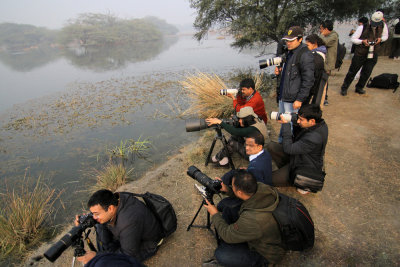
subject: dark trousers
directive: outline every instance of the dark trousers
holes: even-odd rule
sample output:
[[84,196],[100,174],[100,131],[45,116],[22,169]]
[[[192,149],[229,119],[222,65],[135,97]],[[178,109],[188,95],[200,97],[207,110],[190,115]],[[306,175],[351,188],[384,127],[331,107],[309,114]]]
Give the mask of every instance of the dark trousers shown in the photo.
[[[236,136],[232,136],[228,139],[227,144],[227,146],[229,155],[231,155],[235,152],[238,152],[244,159],[248,160],[248,157],[246,153],[245,146],[245,139],[242,137]],[[226,149],[221,149],[216,155],[216,157],[219,161],[220,160],[225,157],[228,157],[228,155],[225,150]]]
[[[240,266],[268,266],[268,261],[256,251],[250,250],[247,243],[230,244],[220,240],[219,244],[215,252],[215,256],[219,264],[223,266],[233,266],[231,267]],[[220,201],[217,207],[220,212],[222,212],[222,216],[227,224],[232,224],[239,219],[239,215],[240,207],[243,202],[242,200],[234,197],[227,197]]]
[[362,68],[360,78],[355,86],[356,90],[360,90],[363,89],[369,78],[375,65],[377,62],[377,56],[374,52],[374,56],[372,59],[368,59],[367,56],[360,56],[354,55],[352,59],[352,61],[347,74],[341,87],[342,91],[346,92],[348,88],[354,79],[354,78],[358,71]]
[[292,183],[290,179],[290,170],[289,165],[290,159],[290,155],[286,154],[283,150],[283,145],[276,142],[271,142],[267,145],[267,149],[270,154],[272,159],[275,163],[277,165],[278,169],[272,172],[272,182],[273,186],[282,187],[292,186]]
[[392,41],[391,46],[392,44],[391,48],[391,52],[389,58],[400,57],[400,38],[393,38]]

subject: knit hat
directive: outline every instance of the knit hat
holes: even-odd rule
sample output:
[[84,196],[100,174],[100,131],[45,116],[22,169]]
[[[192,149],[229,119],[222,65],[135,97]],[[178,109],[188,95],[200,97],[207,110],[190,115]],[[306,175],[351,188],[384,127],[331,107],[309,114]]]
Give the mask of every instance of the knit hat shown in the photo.
[[290,27],[286,35],[282,38],[283,40],[292,41],[300,37],[303,37],[303,30],[298,26],[292,26],[294,27]]

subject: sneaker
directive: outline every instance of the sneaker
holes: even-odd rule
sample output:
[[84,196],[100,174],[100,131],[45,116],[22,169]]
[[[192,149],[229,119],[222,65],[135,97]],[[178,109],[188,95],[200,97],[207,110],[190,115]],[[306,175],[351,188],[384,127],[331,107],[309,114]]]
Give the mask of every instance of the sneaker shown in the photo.
[[324,106],[328,106],[329,104],[328,100],[324,100]]
[[311,192],[298,188],[297,187],[297,191],[301,194],[305,195],[310,193]]
[[215,267],[220,266],[218,262],[215,258],[212,258],[208,260],[204,262],[203,261],[202,267],[210,267],[214,266]]

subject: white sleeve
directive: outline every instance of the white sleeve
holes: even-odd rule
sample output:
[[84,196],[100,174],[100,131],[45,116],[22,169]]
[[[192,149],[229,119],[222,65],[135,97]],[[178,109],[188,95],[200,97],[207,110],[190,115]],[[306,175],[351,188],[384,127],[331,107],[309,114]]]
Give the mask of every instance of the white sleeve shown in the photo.
[[359,45],[363,42],[361,41],[363,40],[359,39],[363,31],[363,25],[360,25],[356,30],[351,37],[351,39],[352,43],[356,45]]
[[388,32],[388,28],[386,23],[384,23],[384,25],[381,38],[381,42],[385,42],[388,38],[389,34]]

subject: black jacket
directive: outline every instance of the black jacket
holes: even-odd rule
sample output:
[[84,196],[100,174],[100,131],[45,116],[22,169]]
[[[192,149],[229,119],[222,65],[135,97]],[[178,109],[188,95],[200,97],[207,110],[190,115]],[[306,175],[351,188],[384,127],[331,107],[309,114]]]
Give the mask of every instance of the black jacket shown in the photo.
[[[292,50],[293,54],[287,62],[286,61],[285,72],[281,75],[285,75],[281,99],[284,102],[293,102],[297,100],[303,102],[309,97],[310,90],[314,83],[314,58],[311,52],[307,48],[306,44],[302,44],[294,50]],[[302,53],[298,64],[296,64],[296,58],[299,53],[302,49],[307,50]]]
[[328,128],[324,120],[312,127],[306,128],[300,128],[297,124],[293,124],[293,128],[294,136],[292,136],[291,127],[290,123],[282,124],[283,134],[283,148],[284,152],[290,155],[290,178],[293,180],[294,170],[299,167],[305,167],[321,171],[323,168],[323,160],[325,148],[328,138]]
[[144,203],[140,201],[130,193],[126,192],[119,192],[119,203],[114,226],[108,224],[106,225],[108,229],[112,234],[113,242],[117,241],[120,247],[116,250],[108,252],[114,252],[126,254],[135,258],[140,261],[156,251],[158,242],[161,240],[161,226],[152,213],[145,205]]

